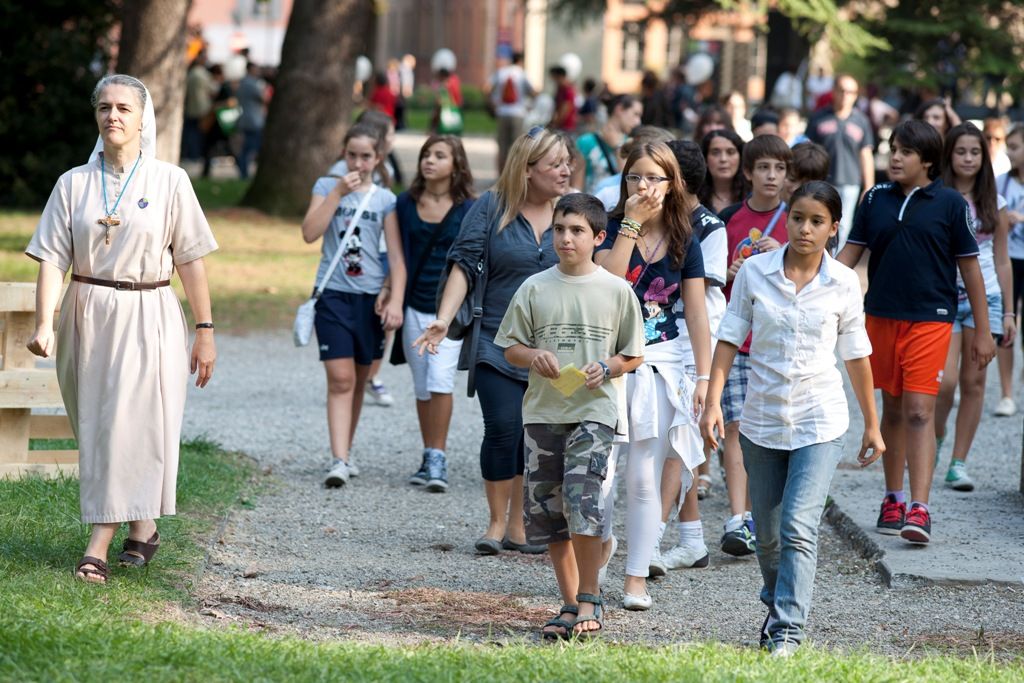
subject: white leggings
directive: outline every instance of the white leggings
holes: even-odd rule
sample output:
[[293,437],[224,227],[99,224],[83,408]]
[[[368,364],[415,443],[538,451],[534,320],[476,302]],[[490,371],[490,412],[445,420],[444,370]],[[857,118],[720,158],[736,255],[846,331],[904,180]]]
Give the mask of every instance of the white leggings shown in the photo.
[[[627,551],[626,574],[635,577],[647,577],[661,521],[661,505],[660,490],[663,467],[668,457],[679,457],[673,453],[668,434],[676,411],[668,399],[664,380],[661,375],[655,374],[658,417],[657,438],[630,443],[626,467],[626,493],[628,509],[626,527]],[[634,375],[629,375],[627,382],[627,395],[631,398],[634,388]]]

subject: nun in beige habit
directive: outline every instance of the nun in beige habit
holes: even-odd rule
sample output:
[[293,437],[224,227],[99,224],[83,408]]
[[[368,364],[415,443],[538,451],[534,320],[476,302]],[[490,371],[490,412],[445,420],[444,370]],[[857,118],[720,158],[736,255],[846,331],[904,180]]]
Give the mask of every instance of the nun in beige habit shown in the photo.
[[[48,358],[55,349],[60,390],[80,449],[81,521],[92,525],[91,539],[74,575],[80,579],[104,584],[108,577],[107,552],[113,536],[122,523],[129,523],[129,535],[118,558],[122,565],[144,566],[160,545],[155,519],[174,514],[180,434],[189,373],[197,373],[196,386],[205,387],[212,375],[216,355],[209,293],[203,257],[218,247],[184,170],[155,158],[155,121],[148,91],[138,79],[120,74],[100,79],[91,98],[100,138],[88,163],[63,173],[53,190],[26,253],[38,262],[36,330],[27,347],[35,354]],[[190,352],[186,320],[179,302],[169,284],[176,269],[196,321],[196,335]],[[55,340],[52,318],[67,271],[72,277],[61,305]]]

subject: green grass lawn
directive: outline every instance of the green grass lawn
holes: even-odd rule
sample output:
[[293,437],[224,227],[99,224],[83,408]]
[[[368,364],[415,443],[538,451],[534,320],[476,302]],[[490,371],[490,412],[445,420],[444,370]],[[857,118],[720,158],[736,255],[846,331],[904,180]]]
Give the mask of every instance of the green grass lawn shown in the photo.
[[[473,109],[463,110],[464,134],[469,135],[481,135],[494,136],[496,132],[496,121],[486,111]],[[406,109],[406,121],[409,130],[418,131],[426,131],[430,121],[431,111],[420,109]]]

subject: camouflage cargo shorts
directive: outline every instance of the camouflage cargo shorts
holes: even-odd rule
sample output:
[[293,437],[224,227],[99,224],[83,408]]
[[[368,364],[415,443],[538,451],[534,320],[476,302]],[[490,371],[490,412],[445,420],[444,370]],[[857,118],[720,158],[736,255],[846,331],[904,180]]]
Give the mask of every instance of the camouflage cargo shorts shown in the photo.
[[545,544],[570,540],[570,534],[601,536],[605,517],[605,497],[602,491],[602,485],[607,474],[614,433],[613,427],[589,421],[575,424],[529,424],[524,426],[526,455],[524,518],[528,543]]

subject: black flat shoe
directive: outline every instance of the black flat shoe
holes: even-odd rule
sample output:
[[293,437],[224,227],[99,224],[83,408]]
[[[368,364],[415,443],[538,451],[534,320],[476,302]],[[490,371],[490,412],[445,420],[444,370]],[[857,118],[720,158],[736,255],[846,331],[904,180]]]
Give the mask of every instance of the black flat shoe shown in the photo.
[[522,544],[514,543],[506,537],[502,540],[501,545],[502,549],[517,551],[524,554],[544,554],[547,550],[547,545]]
[[501,552],[503,544],[495,539],[484,536],[475,542],[475,548],[478,554],[483,555],[496,555]]

